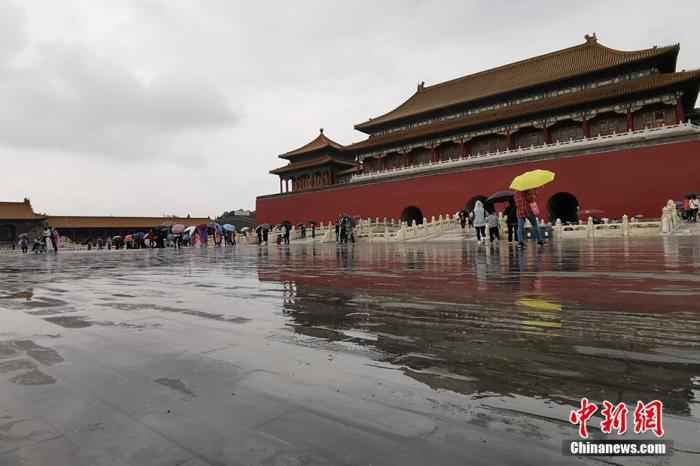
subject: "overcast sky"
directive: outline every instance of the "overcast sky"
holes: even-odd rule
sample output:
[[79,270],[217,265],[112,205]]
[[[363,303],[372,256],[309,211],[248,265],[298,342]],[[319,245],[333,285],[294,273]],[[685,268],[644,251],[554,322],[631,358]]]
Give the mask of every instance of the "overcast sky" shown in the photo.
[[278,192],[278,180],[267,172],[285,163],[275,156],[309,142],[323,126],[327,135],[344,145],[364,138],[352,125],[392,109],[412,94],[419,80],[427,85],[583,42],[585,33],[597,32],[601,43],[617,49],[635,49],[681,42],[679,69],[700,68],[700,38],[697,2],[675,0],[666,4],[655,1],[518,2],[499,0],[477,1],[357,1],[113,0],[56,1],[44,0],[0,0],[0,201],[30,197],[36,211],[59,215],[176,215],[215,216],[227,209],[254,208],[256,195]]

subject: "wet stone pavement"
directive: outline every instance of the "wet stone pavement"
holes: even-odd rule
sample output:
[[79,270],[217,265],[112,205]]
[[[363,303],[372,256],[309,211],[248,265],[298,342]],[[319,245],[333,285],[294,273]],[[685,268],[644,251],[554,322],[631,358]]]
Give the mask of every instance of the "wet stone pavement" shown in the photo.
[[[521,252],[507,247],[491,250],[474,244],[330,245],[225,249],[61,253],[57,255],[0,257],[0,465],[96,466],[101,465],[466,465],[635,464],[700,465],[700,241],[693,237],[640,240],[604,240],[555,243]],[[562,455],[562,440],[576,438],[576,428],[566,420],[584,395],[593,401],[663,400],[666,437],[673,441],[674,455],[663,458],[579,458]],[[597,416],[589,425],[592,437],[602,437]]]

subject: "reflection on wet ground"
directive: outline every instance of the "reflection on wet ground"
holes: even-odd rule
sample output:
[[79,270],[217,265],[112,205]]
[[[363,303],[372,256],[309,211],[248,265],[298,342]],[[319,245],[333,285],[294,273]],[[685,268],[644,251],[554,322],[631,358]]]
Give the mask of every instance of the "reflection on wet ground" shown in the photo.
[[[133,251],[2,258],[0,273],[0,464],[589,464],[602,460],[563,457],[560,441],[575,438],[576,430],[566,421],[569,410],[584,396],[597,401],[663,400],[666,430],[677,451],[660,464],[696,464],[700,454],[700,242],[690,238],[553,243],[543,249],[481,248],[474,244],[332,245],[169,251]],[[659,464],[654,458],[614,459],[611,464]],[[588,427],[600,437],[596,422]]]

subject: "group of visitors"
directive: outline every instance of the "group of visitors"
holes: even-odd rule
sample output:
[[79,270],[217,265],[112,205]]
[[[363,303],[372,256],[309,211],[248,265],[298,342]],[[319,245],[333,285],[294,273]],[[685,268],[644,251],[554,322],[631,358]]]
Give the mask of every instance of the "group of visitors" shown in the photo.
[[700,208],[700,201],[698,198],[697,194],[694,193],[687,196],[686,197],[683,208],[685,215],[685,219],[690,223],[697,223],[698,212]]
[[354,224],[352,219],[349,215],[343,214],[338,219],[335,224],[336,243],[344,244],[349,242],[351,243],[355,243],[354,230]]
[[[56,253],[58,252],[60,237],[58,230],[47,226],[40,235],[35,238],[32,243],[32,252],[37,254],[46,252],[52,250]],[[27,254],[29,250],[30,240],[28,234],[21,234],[17,243],[23,254]]]
[[[539,245],[543,244],[538,221],[540,213],[536,197],[536,190],[532,189],[524,191],[516,191],[513,197],[508,200],[507,205],[503,212],[507,226],[508,243],[517,242],[519,247],[525,247],[525,229],[526,221],[530,222],[532,237]],[[465,229],[467,225],[475,228],[477,240],[480,244],[486,242],[486,233],[488,228],[488,237],[490,244],[500,239],[499,218],[493,206],[484,204],[482,200],[477,200],[472,211],[463,210],[458,213],[461,228]]]

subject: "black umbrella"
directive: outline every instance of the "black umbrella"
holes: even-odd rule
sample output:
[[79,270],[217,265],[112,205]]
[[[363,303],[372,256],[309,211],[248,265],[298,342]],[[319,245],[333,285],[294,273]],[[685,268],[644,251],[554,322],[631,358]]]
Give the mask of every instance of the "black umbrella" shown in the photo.
[[508,190],[500,191],[493,194],[486,199],[487,202],[491,203],[508,201],[514,198],[516,192]]
[[685,196],[686,198],[693,199],[697,197],[697,193],[693,192],[689,192],[691,193],[686,193]]

